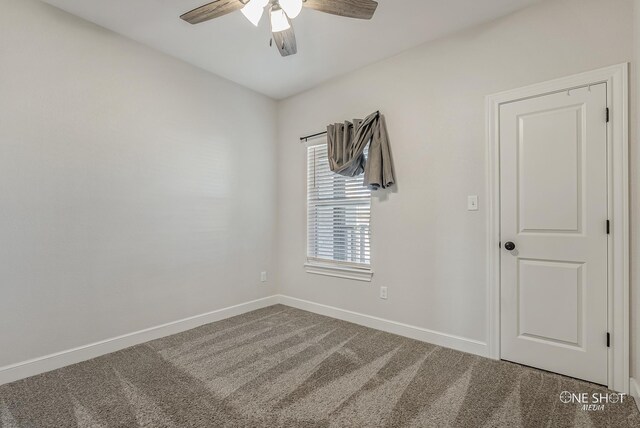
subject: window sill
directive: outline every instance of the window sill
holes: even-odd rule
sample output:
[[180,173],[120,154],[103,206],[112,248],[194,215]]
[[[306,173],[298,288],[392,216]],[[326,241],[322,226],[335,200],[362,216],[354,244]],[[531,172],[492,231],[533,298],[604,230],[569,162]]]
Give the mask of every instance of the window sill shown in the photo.
[[367,282],[371,282],[373,274],[373,271],[369,268],[362,268],[338,265],[339,264],[312,262],[308,262],[304,264],[307,273],[322,275]]

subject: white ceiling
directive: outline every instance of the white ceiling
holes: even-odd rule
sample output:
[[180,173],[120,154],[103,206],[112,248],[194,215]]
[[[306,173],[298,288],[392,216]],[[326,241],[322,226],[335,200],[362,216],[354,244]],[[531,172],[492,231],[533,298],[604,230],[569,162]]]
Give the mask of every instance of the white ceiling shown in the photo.
[[239,11],[211,21],[192,26],[179,19],[179,15],[212,0],[43,0],[48,3],[161,51],[276,99],[282,99],[308,89],[329,79],[391,56],[409,48],[470,26],[491,20],[522,8],[539,0],[379,0],[378,10],[371,22],[344,18],[306,9],[294,20],[299,54],[284,58],[279,55],[276,48],[267,46],[270,38],[268,19],[263,18],[258,29],[249,23]]

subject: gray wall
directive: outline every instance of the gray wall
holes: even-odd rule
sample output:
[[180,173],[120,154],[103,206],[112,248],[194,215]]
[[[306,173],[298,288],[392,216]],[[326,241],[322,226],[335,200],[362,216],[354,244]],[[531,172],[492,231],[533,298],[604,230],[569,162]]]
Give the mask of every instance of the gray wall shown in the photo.
[[[280,289],[283,294],[483,342],[487,340],[487,270],[486,249],[487,229],[485,107],[485,95],[632,60],[633,2],[629,0],[559,0],[543,2],[499,20],[405,52],[397,56],[334,80],[279,104],[279,162],[288,167],[279,174],[279,259]],[[305,255],[305,148],[297,141],[299,136],[319,131],[328,123],[366,115],[379,109],[386,115],[399,185],[393,193],[383,192],[374,198],[372,209],[372,267],[375,273],[371,284],[307,274],[303,267]],[[467,195],[479,195],[480,212],[466,211]],[[388,286],[388,300],[378,299],[379,286]]]
[[[271,100],[34,0],[0,0],[0,345],[0,367],[266,296],[275,293],[274,231],[276,222],[275,155],[275,103]],[[266,286],[259,282],[262,269],[270,271],[273,280]]]

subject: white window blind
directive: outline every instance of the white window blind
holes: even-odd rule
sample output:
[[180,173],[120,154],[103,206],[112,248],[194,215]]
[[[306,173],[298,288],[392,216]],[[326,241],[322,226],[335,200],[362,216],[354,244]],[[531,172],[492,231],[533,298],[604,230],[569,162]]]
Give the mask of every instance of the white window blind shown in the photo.
[[352,177],[344,177],[334,173],[329,168],[327,147],[326,143],[308,147],[308,244],[307,257],[309,261],[334,262],[350,265],[370,266],[370,218],[371,196],[370,190],[364,186],[364,176]]

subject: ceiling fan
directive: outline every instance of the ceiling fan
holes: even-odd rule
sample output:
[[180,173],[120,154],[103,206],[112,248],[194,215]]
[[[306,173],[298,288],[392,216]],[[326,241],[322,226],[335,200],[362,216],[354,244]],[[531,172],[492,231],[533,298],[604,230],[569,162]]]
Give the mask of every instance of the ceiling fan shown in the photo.
[[269,9],[273,38],[279,51],[282,56],[289,56],[297,53],[297,47],[295,35],[291,22],[301,11],[303,6],[308,8],[327,13],[340,16],[359,19],[371,19],[377,7],[378,3],[372,0],[216,0],[184,14],[180,18],[192,24],[197,24],[240,10],[250,22],[257,26],[266,7]]

